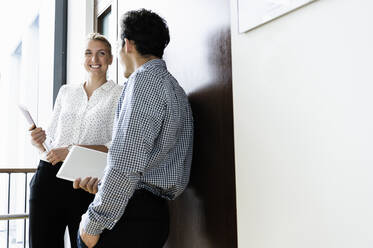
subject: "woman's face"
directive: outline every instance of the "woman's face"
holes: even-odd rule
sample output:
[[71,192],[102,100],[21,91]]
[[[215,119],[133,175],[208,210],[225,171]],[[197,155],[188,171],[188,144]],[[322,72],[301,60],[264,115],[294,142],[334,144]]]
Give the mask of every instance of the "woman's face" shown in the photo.
[[87,46],[85,52],[85,59],[84,66],[87,72],[92,75],[96,75],[100,76],[105,75],[105,77],[109,66],[112,62],[112,56],[111,56],[107,47],[103,42],[96,40],[90,40],[87,42]]

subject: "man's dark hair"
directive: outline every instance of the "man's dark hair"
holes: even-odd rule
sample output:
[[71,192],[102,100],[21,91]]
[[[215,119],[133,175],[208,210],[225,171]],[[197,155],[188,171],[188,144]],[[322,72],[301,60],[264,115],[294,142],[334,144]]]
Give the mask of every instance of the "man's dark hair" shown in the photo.
[[168,27],[166,21],[157,14],[149,10],[142,9],[126,12],[122,18],[121,25],[121,39],[124,46],[124,39],[133,40],[135,44],[137,50],[142,56],[146,56],[153,55],[162,58],[164,50],[168,44],[170,40],[169,32]]

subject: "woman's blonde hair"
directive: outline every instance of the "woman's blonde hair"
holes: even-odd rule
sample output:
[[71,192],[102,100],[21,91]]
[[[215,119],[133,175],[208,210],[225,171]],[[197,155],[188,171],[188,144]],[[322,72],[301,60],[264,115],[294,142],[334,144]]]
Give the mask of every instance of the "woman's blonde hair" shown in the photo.
[[87,38],[87,41],[93,40],[95,41],[99,41],[103,42],[108,49],[110,55],[112,56],[112,50],[111,45],[107,38],[103,35],[98,33],[90,33]]

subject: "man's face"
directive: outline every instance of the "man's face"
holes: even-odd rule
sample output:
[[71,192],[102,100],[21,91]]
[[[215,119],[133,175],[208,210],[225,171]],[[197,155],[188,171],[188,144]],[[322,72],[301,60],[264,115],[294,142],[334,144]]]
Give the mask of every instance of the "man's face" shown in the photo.
[[124,75],[127,79],[134,71],[134,66],[130,56],[126,51],[126,47],[125,49],[126,44],[120,49],[119,54],[120,62],[123,68],[124,72]]

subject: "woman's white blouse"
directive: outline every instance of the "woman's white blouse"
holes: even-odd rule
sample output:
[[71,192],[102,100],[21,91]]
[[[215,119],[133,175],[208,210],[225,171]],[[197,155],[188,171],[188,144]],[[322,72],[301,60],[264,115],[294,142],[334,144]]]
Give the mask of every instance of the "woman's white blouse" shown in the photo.
[[72,144],[91,145],[104,145],[109,148],[111,143],[113,124],[115,113],[120,95],[122,91],[122,87],[110,80],[105,83],[94,91],[89,100],[82,84],[78,85],[65,85],[60,88],[55,104],[51,120],[46,132],[51,148],[55,148],[64,147]]

